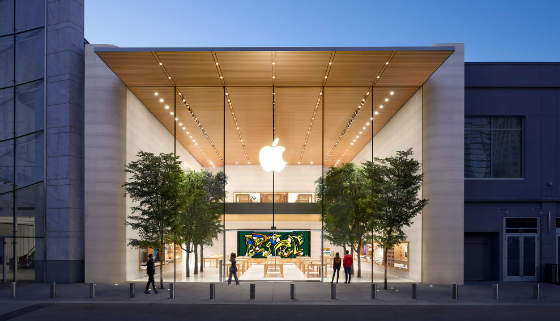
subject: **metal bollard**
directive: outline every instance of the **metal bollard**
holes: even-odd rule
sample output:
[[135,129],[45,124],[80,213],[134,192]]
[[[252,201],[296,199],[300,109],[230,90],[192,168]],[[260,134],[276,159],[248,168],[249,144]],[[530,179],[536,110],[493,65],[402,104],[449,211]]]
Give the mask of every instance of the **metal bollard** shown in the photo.
[[223,281],[223,275],[224,273],[222,264],[222,260],[219,260],[219,267],[218,265],[219,271],[219,282],[222,283]]
[[540,299],[540,286],[539,284],[535,284],[534,287],[534,299],[536,299],[536,300]]
[[95,288],[96,284],[95,283],[91,283],[90,286],[90,298],[95,298],[96,294],[96,292]]
[[412,284],[412,299],[417,299],[417,285],[419,284]]
[[56,298],[56,283],[54,282],[52,282],[50,288],[50,298]]
[[174,283],[170,283],[169,289],[170,291],[170,299],[174,299],[175,297],[175,290]]
[[215,285],[216,284],[212,283],[210,285],[210,299],[215,299]]
[[458,284],[453,284],[452,287],[452,299],[457,300],[458,300]]
[[377,284],[372,284],[371,287],[371,299],[376,300],[377,298]]
[[11,282],[11,286],[12,298],[16,298],[17,296],[17,283],[15,282]]
[[492,286],[493,292],[492,297],[497,300],[498,298],[499,300],[499,289],[498,284],[493,284]]
[[129,292],[130,298],[135,298],[135,283],[130,283],[130,288]]
[[336,284],[332,283],[334,284],[331,284],[331,299],[336,300]]
[[296,290],[295,285],[296,284],[292,283],[290,285],[290,298],[291,300],[295,300],[296,298]]
[[255,285],[256,284],[252,283],[250,285],[250,299],[253,300],[255,299]]

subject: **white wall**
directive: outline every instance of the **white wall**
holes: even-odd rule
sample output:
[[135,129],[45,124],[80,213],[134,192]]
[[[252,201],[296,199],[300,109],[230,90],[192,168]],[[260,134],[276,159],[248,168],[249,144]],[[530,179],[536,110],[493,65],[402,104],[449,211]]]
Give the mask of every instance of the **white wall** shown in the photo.
[[[390,120],[373,138],[373,153],[374,157],[383,158],[391,156],[395,156],[397,151],[402,151],[412,148],[414,158],[422,163],[422,87],[411,96],[411,97]],[[411,279],[417,281],[421,281],[422,257],[422,214],[420,214],[413,219],[413,224],[409,227],[404,228],[410,248],[409,263],[409,271],[405,271],[394,269],[389,269],[389,273]],[[360,163],[366,160],[371,160],[371,151],[372,141],[351,161],[355,163]]]
[[[103,62],[95,53],[93,48],[98,45],[86,45],[85,142],[85,216],[86,282],[121,282],[139,277],[139,251],[126,246],[128,239],[136,236],[136,232],[125,226],[126,216],[130,214],[131,201],[128,197],[124,199],[122,185],[127,177],[123,170],[125,165],[136,158],[137,152],[141,150],[154,153],[173,152],[174,137]],[[184,162],[186,167],[199,171],[202,167],[181,144],[177,143],[177,153]]]

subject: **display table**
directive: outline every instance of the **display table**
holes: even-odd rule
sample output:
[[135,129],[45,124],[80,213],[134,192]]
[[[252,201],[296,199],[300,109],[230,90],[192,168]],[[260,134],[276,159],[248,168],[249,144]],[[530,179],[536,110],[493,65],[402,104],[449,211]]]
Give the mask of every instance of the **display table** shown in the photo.
[[204,260],[203,265],[204,263],[204,267],[206,267],[206,262],[209,261],[211,267],[213,261],[215,262],[215,266],[218,267],[219,261],[219,260],[223,258],[223,256],[221,255],[214,255],[212,256],[204,257],[203,260]]
[[268,263],[264,263],[264,278],[268,277],[267,276],[268,270],[269,268],[273,268],[278,267],[280,271],[280,274],[282,278],[284,277],[283,270],[283,264],[281,263],[270,263],[266,262]]

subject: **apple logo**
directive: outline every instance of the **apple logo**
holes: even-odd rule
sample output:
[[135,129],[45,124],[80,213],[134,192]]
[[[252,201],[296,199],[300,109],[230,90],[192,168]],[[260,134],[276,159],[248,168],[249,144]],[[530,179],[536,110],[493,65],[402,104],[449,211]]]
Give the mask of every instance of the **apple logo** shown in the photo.
[[263,169],[267,172],[273,171],[279,172],[283,170],[286,164],[286,163],[282,158],[282,154],[285,150],[285,148],[281,146],[275,146],[279,143],[279,138],[276,138],[271,146],[266,146],[261,149],[259,155],[259,160]]

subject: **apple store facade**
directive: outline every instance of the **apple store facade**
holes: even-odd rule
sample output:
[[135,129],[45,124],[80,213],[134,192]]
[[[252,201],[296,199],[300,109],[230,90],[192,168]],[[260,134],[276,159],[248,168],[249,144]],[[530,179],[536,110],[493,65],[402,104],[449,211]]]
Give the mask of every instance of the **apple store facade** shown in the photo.
[[[387,252],[389,282],[463,283],[463,194],[464,170],[463,166],[464,76],[463,45],[439,44],[427,47],[359,48],[121,48],[113,46],[87,44],[85,53],[85,282],[107,282],[141,281],[146,279],[146,261],[149,254],[154,254],[158,266],[163,265],[164,281],[191,282],[220,282],[228,266],[230,253],[236,253],[240,281],[331,281],[332,257],[338,252],[342,257],[344,248],[330,243],[324,232],[316,183],[330,168],[395,155],[396,151],[412,148],[414,158],[420,160],[425,177],[421,195],[430,203],[406,230],[407,240]],[[139,151],[158,153],[177,153],[184,169],[225,172],[227,180],[222,216],[224,232],[189,257],[190,275],[186,273],[187,255],[180,245],[167,244],[163,253],[151,248],[140,249],[128,247],[128,240],[138,235],[124,224],[133,204],[123,193],[122,185],[127,178],[124,165],[135,159]],[[375,244],[366,244],[354,252],[355,272],[353,282],[381,281],[383,277],[383,250]],[[361,275],[357,275],[358,260],[361,266]]]

